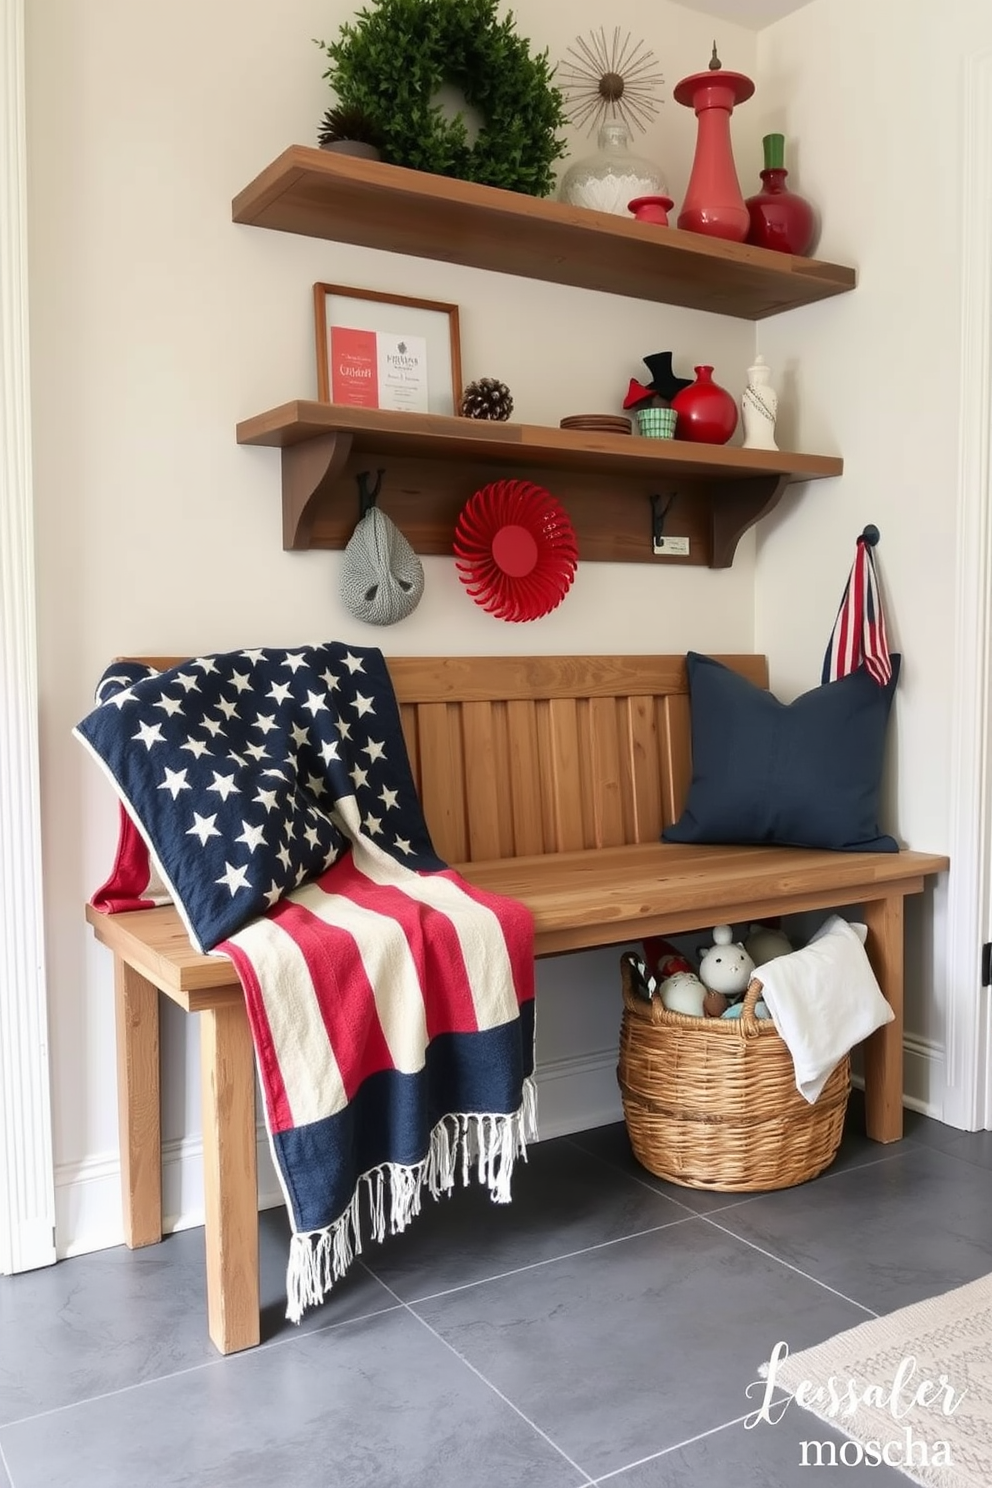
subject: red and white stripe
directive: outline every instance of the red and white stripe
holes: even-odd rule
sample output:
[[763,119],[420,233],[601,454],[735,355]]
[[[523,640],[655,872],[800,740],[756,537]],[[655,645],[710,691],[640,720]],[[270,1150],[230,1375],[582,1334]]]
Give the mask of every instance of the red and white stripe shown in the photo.
[[891,680],[892,670],[884,617],[871,543],[862,535],[858,540],[856,554],[824,659],[821,681],[827,683],[848,675],[863,666],[881,687]]
[[449,871],[422,875],[382,861],[360,841],[351,857],[343,859],[319,879],[299,889],[217,948],[232,958],[244,988],[271,1130],[276,1133],[323,1119],[345,1108],[365,1079],[385,1068],[413,1074],[423,1070],[428,1043],[440,1033],[472,1033],[516,1020],[520,1004],[533,997],[532,924],[522,905],[508,928],[506,900],[499,919],[490,898]]

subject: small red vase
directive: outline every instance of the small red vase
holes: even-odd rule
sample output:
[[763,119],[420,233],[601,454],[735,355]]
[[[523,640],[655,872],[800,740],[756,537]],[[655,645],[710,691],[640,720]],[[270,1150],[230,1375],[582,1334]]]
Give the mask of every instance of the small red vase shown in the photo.
[[796,255],[808,253],[816,230],[813,208],[807,200],[788,189],[785,183],[789,172],[784,167],[784,135],[764,136],[765,167],[760,173],[764,189],[746,201],[750,222],[747,243]]
[[725,444],[734,434],[738,420],[737,404],[732,395],[714,382],[712,377],[713,367],[704,365],[695,367],[696,380],[688,387],[679,392],[670,405],[678,413],[675,438],[680,440],[718,444]]

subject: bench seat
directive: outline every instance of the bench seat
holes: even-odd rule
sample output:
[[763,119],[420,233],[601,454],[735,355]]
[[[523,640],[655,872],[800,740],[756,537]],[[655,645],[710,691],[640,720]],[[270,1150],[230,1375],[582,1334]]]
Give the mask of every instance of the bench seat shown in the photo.
[[[679,816],[691,774],[688,698],[683,659],[676,657],[390,659],[414,775],[438,854],[479,887],[524,901],[534,914],[538,957],[795,913],[855,906],[868,927],[867,953],[895,1017],[863,1046],[867,1135],[886,1143],[902,1136],[903,984],[903,910],[905,895],[922,893],[926,877],[947,869],[947,857],[923,852],[845,853],[786,847],[689,846],[658,841],[662,827]],[[126,1241],[130,1247],[156,1243],[162,1236],[159,1040],[159,993],[200,1018],[209,1336],[224,1354],[259,1342],[254,1058],[242,990],[228,958],[195,952],[173,907],[104,916],[88,906],[87,920],[114,956],[123,1204]],[[761,685],[768,684],[764,657],[721,658]],[[181,658],[150,658],[163,667]]]

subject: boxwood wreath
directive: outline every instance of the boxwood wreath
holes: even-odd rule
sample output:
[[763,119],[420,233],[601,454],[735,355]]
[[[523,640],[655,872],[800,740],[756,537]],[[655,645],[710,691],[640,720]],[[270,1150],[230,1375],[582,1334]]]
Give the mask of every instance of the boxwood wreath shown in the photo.
[[[316,41],[331,61],[325,74],[342,108],[357,108],[381,134],[382,159],[395,165],[546,197],[554,187],[553,163],[565,153],[565,143],[555,134],[565,120],[563,96],[553,84],[546,53],[531,55],[528,41],[516,34],[513,13],[499,20],[496,0],[376,0],[342,28],[336,42]],[[477,139],[470,145],[463,116],[447,119],[435,99],[443,83],[457,87],[483,120]]]

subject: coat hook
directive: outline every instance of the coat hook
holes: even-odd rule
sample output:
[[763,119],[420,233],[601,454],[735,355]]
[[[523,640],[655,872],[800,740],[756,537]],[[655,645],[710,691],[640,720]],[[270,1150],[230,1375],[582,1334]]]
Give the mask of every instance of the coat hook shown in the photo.
[[659,511],[659,506],[662,499],[660,495],[654,495],[650,497],[652,516],[652,541],[654,546],[660,544],[663,540],[665,520],[676,499],[676,494],[672,493],[669,497],[664,507]]
[[368,470],[357,473],[356,477],[359,493],[359,518],[363,518],[375,504],[381,489],[384,473],[384,469],[377,470],[374,487],[369,491],[368,484],[371,479],[371,474]]
[[873,547],[877,545],[880,539],[880,533],[878,528],[873,524],[867,524],[863,530],[861,537],[868,546]]

